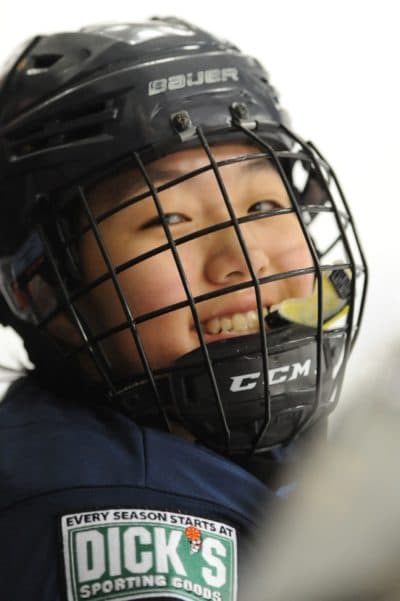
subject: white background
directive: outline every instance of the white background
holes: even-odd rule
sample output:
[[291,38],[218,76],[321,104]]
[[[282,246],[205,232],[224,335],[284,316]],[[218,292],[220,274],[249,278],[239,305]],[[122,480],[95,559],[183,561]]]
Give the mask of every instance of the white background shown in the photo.
[[[353,396],[385,371],[392,348],[399,348],[400,328],[397,312],[400,304],[399,267],[399,217],[398,152],[400,96],[399,74],[400,46],[398,28],[398,2],[394,0],[368,1],[281,0],[274,2],[207,0],[202,2],[147,0],[143,3],[119,0],[93,3],[75,0],[60,2],[41,0],[23,3],[0,0],[0,63],[17,44],[33,34],[75,29],[83,25],[108,21],[137,21],[153,15],[174,15],[182,17],[234,42],[245,51],[258,57],[270,73],[273,82],[280,92],[282,103],[291,112],[294,130],[316,143],[335,168],[351,205],[371,268],[370,293],[362,332],[351,362],[345,390],[345,400]],[[16,364],[22,352],[9,333],[0,330],[0,363]]]

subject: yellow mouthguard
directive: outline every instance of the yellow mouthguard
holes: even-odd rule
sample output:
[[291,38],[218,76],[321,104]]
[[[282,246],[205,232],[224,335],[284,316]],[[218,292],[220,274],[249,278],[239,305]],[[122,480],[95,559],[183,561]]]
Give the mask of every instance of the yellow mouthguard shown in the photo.
[[[276,312],[282,318],[287,321],[311,327],[317,327],[318,323],[318,285],[316,281],[311,295],[301,298],[290,298],[286,299],[280,303],[271,307],[270,312]],[[322,304],[323,314],[322,319],[323,325],[323,329],[327,329],[340,318],[349,311],[348,298],[342,298],[338,293],[337,289],[330,278],[332,272],[322,272]],[[345,277],[350,281],[350,274],[346,271],[340,270]]]

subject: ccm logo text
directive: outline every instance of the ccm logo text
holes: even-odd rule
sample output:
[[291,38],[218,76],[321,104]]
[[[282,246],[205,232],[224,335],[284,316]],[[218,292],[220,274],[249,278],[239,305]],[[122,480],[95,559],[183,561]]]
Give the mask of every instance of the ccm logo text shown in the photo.
[[[269,384],[273,385],[295,380],[301,377],[306,377],[310,374],[311,364],[311,359],[307,359],[303,364],[298,362],[271,369],[269,371]],[[230,387],[230,391],[235,392],[250,390],[256,387],[259,379],[261,376],[261,372],[253,372],[231,377],[232,382]]]

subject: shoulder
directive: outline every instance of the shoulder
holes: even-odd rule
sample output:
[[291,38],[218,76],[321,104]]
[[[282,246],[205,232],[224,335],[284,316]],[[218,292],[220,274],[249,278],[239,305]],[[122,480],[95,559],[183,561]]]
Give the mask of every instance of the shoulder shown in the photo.
[[139,427],[129,418],[108,408],[95,409],[65,402],[38,388],[27,379],[14,385],[0,407],[0,486],[3,502],[13,503],[32,495],[73,486],[134,486],[175,495],[190,496],[226,506],[231,509],[251,515],[253,507],[266,492],[258,480],[228,460],[204,448],[159,431]]
[[[9,598],[40,598],[44,601],[52,601],[66,585],[69,599],[125,597],[133,593],[143,598],[181,598],[184,590],[186,598],[235,599],[238,557],[243,551],[256,514],[266,495],[264,487],[249,474],[225,459],[205,449],[161,432],[140,428],[128,418],[112,410],[95,410],[65,403],[42,391],[37,390],[28,382],[20,382],[10,391],[0,408],[0,530],[2,539],[14,543],[0,550],[0,569],[2,586]],[[20,566],[27,566],[30,572],[21,577]]]

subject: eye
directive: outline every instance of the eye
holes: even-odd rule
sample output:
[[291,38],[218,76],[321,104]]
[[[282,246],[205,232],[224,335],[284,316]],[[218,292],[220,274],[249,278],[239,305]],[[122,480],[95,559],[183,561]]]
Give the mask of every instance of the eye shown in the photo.
[[[166,223],[170,226],[182,223],[192,221],[188,217],[182,214],[178,213],[167,213],[164,215]],[[160,216],[156,216],[143,224],[141,228],[144,229],[154,227],[162,227],[162,220]]]
[[248,213],[257,212],[268,212],[276,210],[283,208],[282,203],[274,200],[260,200],[253,204],[248,208]]

